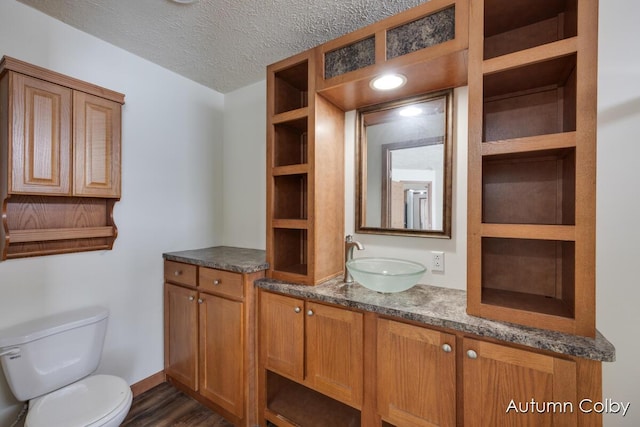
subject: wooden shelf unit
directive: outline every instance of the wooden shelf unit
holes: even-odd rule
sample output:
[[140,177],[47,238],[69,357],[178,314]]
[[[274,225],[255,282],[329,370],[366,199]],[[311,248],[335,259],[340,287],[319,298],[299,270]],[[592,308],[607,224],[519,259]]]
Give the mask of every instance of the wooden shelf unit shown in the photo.
[[308,51],[267,67],[268,105],[267,112],[267,260],[271,267],[267,274],[272,278],[313,285],[343,273],[344,202],[344,113],[315,92],[313,51]]
[[469,81],[468,263],[468,314],[591,337],[595,336],[595,194],[597,47],[597,0],[574,1],[570,0],[485,0],[470,3]]
[[112,199],[20,195],[13,195],[5,200],[4,228],[5,232],[5,243],[3,247],[2,259],[8,259],[74,252],[111,249],[118,233],[117,228],[113,220],[113,209],[117,200]]

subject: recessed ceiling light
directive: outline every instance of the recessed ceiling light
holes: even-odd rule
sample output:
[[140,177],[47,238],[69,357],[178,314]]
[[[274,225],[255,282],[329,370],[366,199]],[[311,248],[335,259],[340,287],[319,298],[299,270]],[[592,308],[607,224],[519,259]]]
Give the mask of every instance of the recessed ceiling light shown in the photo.
[[171,0],[175,3],[182,4],[191,4],[196,2],[199,0]]
[[382,91],[386,90],[390,90],[398,88],[402,86],[406,83],[406,77],[401,74],[387,74],[374,78],[370,83],[370,87],[376,90],[380,90]]

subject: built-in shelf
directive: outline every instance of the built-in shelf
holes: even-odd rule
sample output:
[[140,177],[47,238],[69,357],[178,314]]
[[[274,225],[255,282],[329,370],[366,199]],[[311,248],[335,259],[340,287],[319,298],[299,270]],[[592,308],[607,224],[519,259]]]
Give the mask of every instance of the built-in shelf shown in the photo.
[[483,237],[482,242],[482,303],[491,304],[548,314],[564,313],[564,317],[573,317],[575,298],[574,291],[575,245],[574,241],[545,240],[538,239]]
[[528,152],[525,156],[521,153],[483,158],[482,167],[483,171],[482,194],[482,223],[575,225],[575,186],[576,166],[574,148],[540,152]]
[[538,151],[538,152],[568,148],[572,148],[576,146],[576,131],[571,132],[559,133],[540,136],[525,137],[486,142],[482,144],[481,151],[482,156],[490,156],[509,155],[514,156],[518,154],[524,154]]
[[577,1],[553,0],[520,1],[506,0],[484,0],[484,25],[483,36],[484,58],[487,59],[544,45],[568,38],[576,36],[577,32]]
[[305,275],[308,273],[308,229],[282,228],[275,228],[272,230],[273,236],[273,251],[271,264],[274,271],[290,274]]
[[266,419],[279,425],[290,426],[320,427],[333,426],[361,426],[361,416],[360,411],[335,400],[325,395],[310,389],[300,384],[287,379],[270,371],[267,371],[267,406],[265,415]]
[[274,113],[279,114],[303,108],[308,105],[308,61],[302,61],[290,67],[285,68],[275,73],[274,80],[273,101],[274,99]]
[[570,55],[483,75],[483,141],[493,141],[576,131],[576,53]]
[[592,32],[597,26],[597,3],[559,0],[479,0],[471,5],[473,15],[482,18],[470,20],[469,69],[468,296],[467,311],[473,315],[593,337],[595,333],[594,292],[595,176],[596,76],[597,38]]
[[317,94],[315,88],[315,74],[314,49],[268,66],[267,76],[268,105],[267,110],[267,259],[271,267],[267,273],[269,277],[313,285],[343,273],[343,231],[336,225],[342,223],[344,198],[344,112]]

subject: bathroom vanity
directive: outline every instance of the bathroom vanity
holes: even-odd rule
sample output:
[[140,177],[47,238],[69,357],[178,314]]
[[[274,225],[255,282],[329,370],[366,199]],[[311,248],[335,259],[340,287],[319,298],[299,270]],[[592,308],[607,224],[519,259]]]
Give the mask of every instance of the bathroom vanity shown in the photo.
[[[594,402],[601,401],[601,363],[615,360],[615,348],[598,332],[595,339],[478,318],[465,313],[466,291],[421,285],[400,293],[384,294],[371,291],[357,283],[347,284],[340,277],[314,287],[266,279],[259,279],[259,408],[265,419],[279,426],[324,426],[328,425],[387,426],[563,425],[582,426],[602,425],[601,415],[592,411]],[[571,402],[571,410],[541,413],[509,411],[510,405],[531,404],[532,398],[537,402]]]
[[169,382],[239,426],[251,426],[257,424],[256,397],[256,332],[254,280],[263,277],[267,266],[264,251],[251,249],[225,247],[221,246],[201,249],[167,253],[163,254],[164,262],[164,316],[165,374]]

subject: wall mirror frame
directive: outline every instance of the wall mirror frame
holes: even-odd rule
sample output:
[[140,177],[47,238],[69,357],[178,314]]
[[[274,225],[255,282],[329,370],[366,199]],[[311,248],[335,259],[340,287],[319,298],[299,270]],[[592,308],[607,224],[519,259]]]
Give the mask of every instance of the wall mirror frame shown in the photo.
[[[452,133],[453,99],[453,90],[449,89],[357,109],[356,156],[357,161],[355,233],[378,234],[438,238],[451,238],[453,143]],[[411,106],[415,111],[422,110],[415,117],[401,117],[398,112]]]

